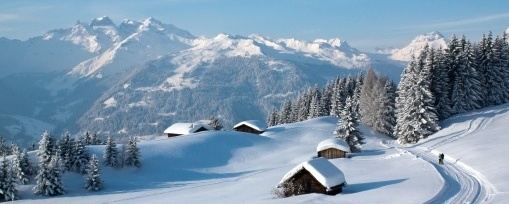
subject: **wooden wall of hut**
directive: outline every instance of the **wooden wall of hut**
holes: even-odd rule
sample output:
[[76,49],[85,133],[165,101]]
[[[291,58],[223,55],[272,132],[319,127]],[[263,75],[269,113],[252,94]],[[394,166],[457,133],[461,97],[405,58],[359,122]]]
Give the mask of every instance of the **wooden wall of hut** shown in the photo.
[[345,158],[346,156],[346,152],[333,148],[328,148],[330,149],[323,150],[319,152],[318,151],[318,156],[321,157],[328,158],[326,159],[341,158]]
[[181,134],[168,133],[168,135],[167,133],[168,137],[171,137],[180,136]]
[[[296,188],[295,187],[294,195],[302,194],[315,193],[319,193],[326,194],[326,188],[317,180],[313,177],[311,173],[305,169],[302,169],[292,177],[293,179],[293,183]],[[301,186],[301,188],[298,187]]]
[[250,133],[257,134],[261,134],[262,132],[256,130],[250,127],[245,125],[242,125],[234,129],[237,131]]

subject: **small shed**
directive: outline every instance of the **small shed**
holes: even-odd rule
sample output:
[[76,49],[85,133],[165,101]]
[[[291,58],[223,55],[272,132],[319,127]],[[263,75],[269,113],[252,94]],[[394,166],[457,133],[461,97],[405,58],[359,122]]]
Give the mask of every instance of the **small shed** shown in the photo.
[[350,153],[350,148],[348,144],[343,140],[338,138],[331,138],[323,141],[319,143],[317,147],[317,151],[318,157],[323,157],[328,159],[339,158],[344,158],[346,157],[346,153]]
[[256,134],[260,134],[266,131],[267,127],[266,123],[262,121],[258,120],[250,120],[246,121],[243,121],[237,124],[232,128],[237,131],[251,133]]
[[317,158],[302,163],[287,173],[279,183],[277,187],[280,188],[289,184],[290,184],[294,187],[286,190],[290,190],[290,192],[285,192],[291,195],[295,195],[311,193],[320,193],[330,195],[335,195],[342,192],[342,188],[346,186],[347,183],[343,172],[336,167],[328,160],[324,158]]
[[211,129],[207,126],[207,125],[199,123],[176,123],[168,127],[164,132],[164,134],[167,134],[169,138],[170,137],[178,136],[183,135],[200,132],[203,131],[207,131]]

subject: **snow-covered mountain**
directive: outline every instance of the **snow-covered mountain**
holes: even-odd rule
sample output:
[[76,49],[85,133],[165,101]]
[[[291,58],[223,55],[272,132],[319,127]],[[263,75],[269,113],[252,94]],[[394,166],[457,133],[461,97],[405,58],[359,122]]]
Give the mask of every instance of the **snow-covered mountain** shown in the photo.
[[[4,122],[0,132],[7,136],[24,138],[26,143],[40,135],[33,135],[45,129],[60,131],[66,129],[76,132],[84,130],[107,132],[114,134],[155,134],[174,122],[189,121],[217,116],[221,117],[227,125],[246,119],[265,119],[266,112],[273,107],[279,107],[282,101],[315,84],[322,85],[328,80],[339,75],[355,74],[370,66],[398,81],[403,67],[400,62],[390,60],[383,56],[364,53],[352,47],[345,41],[338,39],[306,41],[291,39],[271,39],[260,35],[240,36],[221,34],[211,38],[193,36],[187,31],[151,18],[140,21],[124,20],[117,26],[109,17],[100,17],[88,23],[78,21],[72,28],[51,30],[42,36],[23,41],[0,38],[0,47],[11,51],[0,53],[0,83],[5,91],[1,92],[0,96],[8,99],[0,101],[0,119]],[[28,121],[37,121],[35,126],[28,127]]]
[[412,56],[418,56],[427,44],[430,48],[435,48],[435,49],[447,47],[447,42],[441,33],[436,31],[424,35],[420,35],[415,38],[410,44],[403,48],[399,49],[395,49],[391,50],[390,59],[402,61],[410,61],[412,58]]

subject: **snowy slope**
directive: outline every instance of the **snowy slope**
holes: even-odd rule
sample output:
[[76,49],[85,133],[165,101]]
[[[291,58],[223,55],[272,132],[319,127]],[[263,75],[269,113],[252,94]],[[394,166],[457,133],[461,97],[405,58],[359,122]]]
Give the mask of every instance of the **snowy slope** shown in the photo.
[[[175,203],[307,203],[313,202],[328,203],[371,203],[375,202],[392,203],[423,203],[440,191],[434,186],[441,186],[443,181],[432,165],[398,149],[384,147],[375,136],[367,136],[364,154],[355,155],[350,159],[335,159],[330,161],[344,172],[348,185],[342,194],[335,196],[312,194],[282,199],[273,199],[270,192],[284,175],[294,167],[315,155],[316,145],[321,141],[334,135],[330,134],[336,126],[337,118],[327,117],[298,123],[272,127],[262,135],[222,131],[218,132],[204,132],[187,136],[145,141],[139,143],[144,165],[139,169],[118,169],[102,167],[103,177],[107,187],[98,193],[85,192],[81,187],[81,176],[70,173],[66,174],[64,182],[68,190],[66,195],[48,198],[31,195],[30,185],[21,186],[23,199],[19,203],[109,203],[113,202],[128,203],[166,203],[170,200]],[[101,154],[104,146],[88,147],[91,153]],[[401,164],[409,166],[402,171]],[[405,188],[405,194],[397,193]]]
[[399,49],[395,49],[391,51],[390,59],[402,61],[410,61],[412,58],[412,56],[418,56],[423,49],[426,44],[431,48],[437,49],[440,48],[447,48],[447,42],[441,33],[436,31],[424,35],[420,35],[415,38],[410,44],[403,48]]
[[[362,153],[350,154],[351,158],[334,159],[330,161],[344,172],[348,184],[341,195],[331,196],[316,194],[303,195],[281,199],[274,199],[270,192],[285,174],[300,163],[309,159],[315,155],[316,146],[320,141],[333,137],[331,133],[336,126],[337,118],[325,117],[302,122],[271,127],[261,135],[223,131],[215,132],[203,132],[187,136],[168,138],[161,136],[154,140],[144,140],[137,145],[141,148],[143,166],[139,169],[119,169],[102,167],[103,177],[107,185],[105,189],[96,193],[86,192],[81,187],[82,176],[70,173],[66,173],[64,181],[67,189],[67,195],[47,198],[31,195],[31,185],[20,185],[23,199],[18,203],[166,203],[170,200],[175,203],[505,203],[509,200],[508,193],[508,165],[504,158],[509,142],[505,137],[509,120],[509,105],[502,105],[452,117],[442,123],[442,130],[417,144],[402,146],[385,136],[374,133],[362,125],[361,130],[366,138]],[[89,151],[100,156],[105,146],[90,146]],[[436,160],[439,152],[445,153],[446,165],[438,165]]]

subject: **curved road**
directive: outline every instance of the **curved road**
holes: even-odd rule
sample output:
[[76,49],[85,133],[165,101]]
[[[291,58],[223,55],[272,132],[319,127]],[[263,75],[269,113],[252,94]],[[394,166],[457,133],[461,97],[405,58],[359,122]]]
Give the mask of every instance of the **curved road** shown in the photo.
[[[434,151],[435,148],[455,141],[481,129],[490,121],[490,118],[481,117],[471,121],[466,128],[458,128],[458,131],[448,135],[421,143],[413,146],[405,147],[396,143],[395,141],[382,139],[382,142],[389,147],[393,147],[412,154],[419,158],[432,164],[444,179],[444,185],[438,194],[425,203],[483,203],[488,201],[492,198],[491,196],[495,191],[493,186],[484,176],[467,165],[447,155],[444,165],[439,165],[437,159],[439,153]],[[421,147],[422,144],[428,143],[429,142],[433,142],[434,144],[428,147]]]

